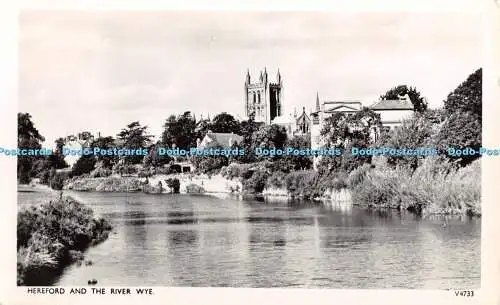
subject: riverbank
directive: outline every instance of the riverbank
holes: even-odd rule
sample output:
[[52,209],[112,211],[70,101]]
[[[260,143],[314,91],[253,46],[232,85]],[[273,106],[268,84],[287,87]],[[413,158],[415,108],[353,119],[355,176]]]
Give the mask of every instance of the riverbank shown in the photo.
[[[84,259],[83,252],[89,247],[97,244],[107,239],[112,228],[106,219],[94,217],[93,210],[69,197],[61,198],[55,200],[51,200],[41,204],[31,204],[23,205],[18,213],[17,234],[17,284],[29,286],[44,286],[50,284],[62,271],[68,265],[75,262],[81,264]],[[44,195],[55,195],[58,193],[45,191]]]
[[118,175],[114,175],[107,177],[92,178],[84,177],[78,177],[68,180],[65,184],[64,189],[68,190],[83,191],[120,192],[134,192],[157,193],[171,193],[172,189],[168,187],[167,179],[178,179],[180,184],[179,192],[183,194],[194,193],[240,193],[242,189],[241,181],[225,179],[220,175],[215,175],[211,176],[205,175],[179,174],[167,175],[160,174],[146,178],[132,177],[122,177]]

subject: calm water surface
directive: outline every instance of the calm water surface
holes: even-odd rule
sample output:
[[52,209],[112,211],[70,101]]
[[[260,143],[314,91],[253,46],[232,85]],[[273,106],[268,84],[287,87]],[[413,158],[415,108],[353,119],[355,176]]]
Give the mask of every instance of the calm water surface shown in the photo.
[[262,202],[229,197],[224,199],[208,196],[129,194],[117,193],[86,193],[70,192],[73,197],[93,207],[96,212],[110,219],[114,227],[113,232],[105,242],[88,250],[85,257],[94,263],[89,266],[69,266],[55,285],[86,285],[89,279],[96,278],[100,285],[139,286],[298,287],[323,288],[381,288],[476,289],[480,287],[480,219],[420,219],[408,214],[373,212],[346,205],[326,207],[317,204],[277,202]]

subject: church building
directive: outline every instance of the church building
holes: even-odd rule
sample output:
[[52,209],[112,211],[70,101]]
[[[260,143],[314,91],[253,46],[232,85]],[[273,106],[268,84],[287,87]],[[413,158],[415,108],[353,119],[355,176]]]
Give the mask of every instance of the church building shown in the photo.
[[253,114],[256,122],[263,122],[270,125],[274,118],[282,115],[283,111],[283,84],[279,70],[278,70],[275,83],[270,82],[266,69],[265,67],[263,72],[261,71],[257,82],[252,82],[250,74],[247,69],[247,73],[244,87],[245,89],[245,115],[248,117]]

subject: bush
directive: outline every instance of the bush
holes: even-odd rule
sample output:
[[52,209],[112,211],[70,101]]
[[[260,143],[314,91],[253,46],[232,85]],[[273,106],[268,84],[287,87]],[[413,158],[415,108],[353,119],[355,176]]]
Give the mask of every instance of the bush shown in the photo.
[[[262,169],[258,169],[258,170],[243,173],[244,175],[243,186],[243,190],[248,193],[255,194],[257,194],[262,193],[266,185],[267,180],[269,176],[268,172],[267,171]],[[251,176],[249,178],[248,176],[251,172]]]
[[275,171],[268,179],[266,185],[268,187],[281,188],[286,187],[286,180],[287,174],[284,173],[280,171]]
[[319,195],[315,186],[316,182],[318,176],[316,172],[311,170],[306,170],[302,171],[298,171],[292,172],[287,175],[285,179],[286,187],[289,193],[293,196],[302,196],[308,198]]
[[55,190],[62,190],[64,185],[64,182],[67,177],[68,176],[61,173],[56,173],[51,179],[49,183],[50,187]]
[[53,201],[21,210],[18,214],[17,231],[18,266],[18,284],[27,285],[47,285],[46,275],[70,261],[70,251],[83,251],[89,246],[105,239],[111,227],[106,220],[94,218],[92,210],[71,199]]
[[179,179],[175,178],[170,178],[166,180],[167,185],[170,189],[172,194],[173,193],[179,193],[180,189],[180,183]]
[[94,156],[90,155],[82,155],[76,162],[73,166],[72,169],[72,176],[80,176],[84,174],[88,174],[94,170],[96,162],[96,158]]
[[454,164],[446,161],[443,157],[429,157],[424,159],[423,163],[414,171],[404,167],[389,168],[385,167],[368,170],[351,175],[350,182],[352,186],[352,198],[354,203],[364,205],[379,207],[387,207],[407,209],[419,213],[459,214],[480,215],[481,197],[481,171],[480,160],[475,161],[467,167],[459,168]]
[[186,191],[187,193],[191,193],[198,194],[205,193],[205,189],[201,186],[194,184],[190,184],[186,186]]

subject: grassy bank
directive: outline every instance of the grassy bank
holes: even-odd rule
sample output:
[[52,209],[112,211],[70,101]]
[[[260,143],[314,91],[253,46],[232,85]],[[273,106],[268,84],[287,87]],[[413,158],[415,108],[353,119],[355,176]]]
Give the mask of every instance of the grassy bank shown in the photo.
[[89,246],[94,245],[106,239],[111,229],[110,225],[105,219],[95,218],[91,209],[69,198],[65,198],[37,205],[26,206],[18,212],[17,237],[17,285],[40,286],[49,285],[65,266],[73,262],[83,259],[83,253]]
[[418,214],[462,214],[477,216],[481,216],[481,161],[477,160],[465,167],[459,168],[453,164],[438,158],[426,158],[420,166],[414,171],[400,167],[392,168],[385,166],[381,166],[373,168],[367,166],[359,168],[351,173],[349,181],[349,186],[351,190],[353,203],[358,205],[381,208],[394,208],[410,210]]
[[372,208],[391,208],[411,211],[417,214],[452,214],[481,216],[481,161],[477,160],[465,167],[460,167],[442,158],[434,157],[424,158],[422,163],[414,170],[406,167],[396,166],[390,166],[385,163],[376,164],[365,164],[348,173],[340,171],[323,174],[310,170],[294,171],[287,173],[269,170],[265,164],[230,164],[222,173],[227,179],[237,179],[241,181],[245,193],[308,199],[320,199],[336,201],[350,201],[356,205]]

